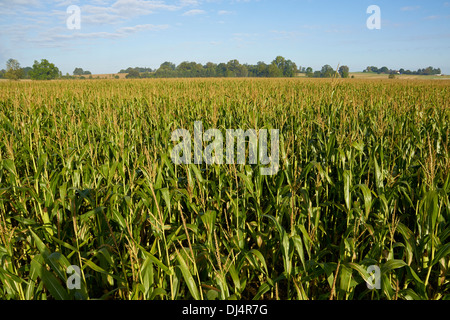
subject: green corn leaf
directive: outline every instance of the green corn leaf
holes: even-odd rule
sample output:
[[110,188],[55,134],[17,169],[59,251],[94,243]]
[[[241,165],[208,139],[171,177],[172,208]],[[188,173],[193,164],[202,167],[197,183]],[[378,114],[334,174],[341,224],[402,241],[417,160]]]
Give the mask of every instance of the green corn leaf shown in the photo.
[[372,204],[372,194],[369,188],[364,184],[360,184],[358,185],[357,185],[361,190],[363,194],[364,199],[365,215],[365,220],[367,221],[368,219]]
[[172,275],[173,273],[169,268],[154,256],[150,253],[145,250],[142,246],[138,245],[138,246],[144,254],[147,257],[160,268],[165,271],[168,275]]
[[432,266],[438,263],[439,261],[440,260],[444,258],[449,258],[450,256],[450,243],[448,243],[439,248],[435,254],[434,258],[431,263],[430,265]]
[[399,260],[393,259],[386,262],[386,263],[381,266],[381,273],[384,274],[388,273],[389,271],[403,267],[407,265],[403,260]]
[[190,293],[195,300],[200,300],[200,294],[194,279],[185,261],[181,255],[182,254],[177,254],[177,259],[179,263],[179,267],[182,273],[182,274]]
[[347,209],[348,210],[352,209],[351,208],[351,197],[350,193],[351,181],[351,175],[349,170],[344,170],[343,176],[344,178],[344,197]]
[[71,298],[70,297],[66,290],[52,273],[48,271],[43,267],[41,267],[40,274],[40,276],[44,284],[44,285],[53,297],[57,300],[68,300]]

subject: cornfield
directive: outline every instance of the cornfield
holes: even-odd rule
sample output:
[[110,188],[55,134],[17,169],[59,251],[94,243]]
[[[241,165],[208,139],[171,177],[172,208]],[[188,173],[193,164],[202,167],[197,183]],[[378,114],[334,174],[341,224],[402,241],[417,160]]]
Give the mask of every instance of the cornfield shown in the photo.
[[[334,299],[339,300],[450,299],[450,232],[449,175],[450,85],[444,81],[313,79],[170,79],[166,80],[124,80],[0,82],[0,298],[21,300],[68,299],[180,300],[188,299],[209,300],[313,300]],[[279,129],[280,167],[276,175],[262,176],[259,164],[174,164],[169,156],[174,145],[170,134],[179,127],[193,132],[194,121],[202,121],[204,129]],[[80,286],[69,289],[70,265],[80,268]],[[372,280],[371,265],[379,268],[380,288],[369,288],[367,284]]]

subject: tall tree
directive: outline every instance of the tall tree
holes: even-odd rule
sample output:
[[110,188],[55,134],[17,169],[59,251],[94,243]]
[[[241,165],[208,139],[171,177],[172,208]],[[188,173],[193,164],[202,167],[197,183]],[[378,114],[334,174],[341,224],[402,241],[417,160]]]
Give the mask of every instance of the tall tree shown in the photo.
[[33,69],[29,72],[31,79],[36,80],[47,80],[56,79],[60,74],[59,69],[52,63],[45,59],[41,59],[41,60],[40,64],[39,62],[35,60],[33,65]]
[[276,63],[272,62],[268,67],[268,77],[282,77],[283,75],[283,74],[282,70],[280,70]]
[[257,64],[256,71],[256,76],[259,77],[268,77],[268,68],[267,64],[261,61],[260,60]]
[[126,76],[126,78],[140,78],[140,74],[138,70],[134,69],[132,69]]
[[24,73],[21,67],[20,68],[20,64],[17,60],[13,59],[9,59],[6,64],[6,70],[5,77],[8,79],[13,80],[17,80],[23,78]]
[[385,74],[389,73],[389,69],[385,66],[382,67],[382,68],[378,70],[378,73],[385,73]]
[[176,66],[174,63],[166,61],[167,62],[162,63],[160,66],[160,68],[168,69],[173,70],[175,70]]
[[286,60],[283,70],[283,76],[288,77],[293,77],[297,74],[298,70],[296,64],[290,60]]
[[[272,62],[272,64],[276,66],[281,72],[281,76],[287,77],[291,77],[295,76],[298,71],[297,68],[296,64],[290,60],[286,60],[285,58],[281,56],[277,56]],[[276,70],[273,69],[273,66],[272,68],[272,73],[279,74]]]
[[224,77],[226,76],[227,68],[227,64],[226,64],[222,62],[223,63],[219,63],[216,68],[216,73],[218,77]]
[[349,67],[344,65],[339,68],[339,73],[342,78],[348,78],[349,76]]
[[328,64],[323,66],[320,72],[321,73],[321,77],[327,78],[334,77],[336,73],[335,72],[333,68],[329,65]]
[[208,77],[215,77],[216,75],[216,71],[217,65],[215,63],[209,62],[204,66],[205,71],[205,75]]
[[73,75],[77,75],[80,76],[84,74],[84,72],[82,68],[75,68],[73,72]]
[[233,77],[240,76],[237,74],[241,71],[239,69],[240,67],[240,63],[237,59],[233,59],[233,60],[228,61],[227,65],[227,69],[226,76],[229,77]]

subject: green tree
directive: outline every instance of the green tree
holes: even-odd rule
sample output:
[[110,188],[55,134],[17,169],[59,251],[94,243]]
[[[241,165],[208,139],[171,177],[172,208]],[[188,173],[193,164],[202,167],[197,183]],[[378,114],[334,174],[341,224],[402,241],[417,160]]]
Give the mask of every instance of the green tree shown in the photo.
[[195,62],[189,62],[185,61],[181,63],[176,67],[177,76],[182,77],[199,77],[204,76],[203,67],[202,65]]
[[217,66],[215,63],[209,62],[204,66],[205,71],[205,75],[208,77],[214,77],[216,76],[216,72]]
[[40,63],[39,62],[35,60],[33,65],[33,69],[29,72],[31,79],[36,80],[47,80],[56,79],[59,75],[60,73],[58,68],[52,63],[45,59],[42,59]]
[[[281,76],[288,77],[294,77],[298,71],[297,68],[296,64],[290,60],[286,60],[285,58],[281,56],[277,56],[272,62],[281,72]],[[278,74],[279,73],[272,69],[272,73]]]
[[246,65],[239,65],[236,72],[236,76],[239,77],[247,77],[248,75],[248,69]]
[[126,78],[140,78],[140,74],[138,70],[134,69],[133,69],[131,70],[130,70],[128,74],[127,73]]
[[283,73],[276,64],[276,63],[273,62],[269,65],[268,70],[268,77],[282,77],[283,75]]
[[176,68],[175,64],[171,62],[165,61],[167,62],[162,63],[160,66],[160,68],[172,70],[175,70]]
[[273,61],[272,63],[276,65],[280,70],[283,70],[286,64],[286,60],[285,58],[281,56],[277,56]]
[[177,76],[176,71],[175,72],[176,67],[174,63],[169,62],[165,61],[167,62],[162,63],[158,69],[156,70],[155,75],[156,78],[166,78],[173,77]]
[[349,76],[349,67],[344,65],[339,68],[339,73],[342,78],[348,78]]
[[[269,66],[269,76],[272,77],[282,77],[284,74],[284,70],[286,66],[286,60],[285,58],[281,56],[277,56],[272,62],[271,66]],[[276,67],[278,70],[278,71],[274,68]]]
[[219,63],[216,68],[216,75],[219,77],[225,77],[227,72],[227,65],[224,63]]
[[24,78],[30,79],[28,78],[30,78],[29,73],[32,69],[31,67],[24,67],[26,68],[22,68],[24,74]]
[[336,73],[334,69],[329,65],[324,65],[320,71],[321,77],[326,78],[330,78],[336,76]]
[[240,63],[238,60],[234,59],[235,60],[230,60],[227,64],[227,69],[226,76],[229,77],[234,77],[241,76],[237,74],[240,74],[241,70],[240,69],[241,64]]
[[268,65],[265,63],[261,61],[260,60],[257,64],[256,71],[256,76],[259,77],[268,77]]
[[22,78],[23,78],[24,74],[23,70],[20,66],[20,64],[17,60],[13,59],[9,59],[6,64],[6,69],[5,78],[12,80],[18,80]]
[[385,74],[389,73],[389,69],[388,68],[384,66],[385,67],[383,67],[377,71],[379,72],[377,73],[385,73]]
[[84,72],[82,68],[75,68],[73,72],[73,75],[77,75],[80,76],[84,74]]
[[152,78],[153,74],[150,72],[146,71],[140,74],[141,78]]
[[286,77],[295,77],[298,72],[298,70],[296,64],[290,60],[287,60],[285,63],[283,70],[283,75]]

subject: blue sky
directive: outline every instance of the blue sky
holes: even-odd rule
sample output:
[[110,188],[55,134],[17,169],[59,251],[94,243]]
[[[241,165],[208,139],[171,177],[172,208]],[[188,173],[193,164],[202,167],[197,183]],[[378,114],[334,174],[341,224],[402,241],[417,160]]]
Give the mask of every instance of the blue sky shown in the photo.
[[[429,66],[440,67],[444,73],[450,74],[450,1],[428,0],[350,0],[339,1],[321,0],[159,0],[93,0],[89,1],[65,0],[50,1],[42,0],[0,0],[0,68],[4,68],[8,58],[16,58],[23,67],[32,65],[34,60],[46,59],[56,64],[63,73],[72,73],[76,66],[95,73],[114,73],[130,66],[135,66],[156,68],[166,60],[178,64],[183,61],[195,61],[204,64],[209,61],[217,63],[237,59],[242,63],[256,64],[259,60],[270,63],[278,54],[292,60],[299,66],[311,67],[316,70],[327,63],[333,66],[348,65],[351,71],[361,71],[369,65],[397,69],[402,68],[415,70]],[[69,30],[65,22],[69,16],[66,11],[69,5],[77,5],[81,10],[81,30]],[[378,5],[381,10],[381,30],[369,30],[365,24],[370,15],[366,11],[369,5]]]

